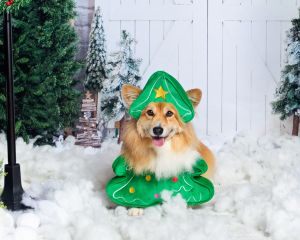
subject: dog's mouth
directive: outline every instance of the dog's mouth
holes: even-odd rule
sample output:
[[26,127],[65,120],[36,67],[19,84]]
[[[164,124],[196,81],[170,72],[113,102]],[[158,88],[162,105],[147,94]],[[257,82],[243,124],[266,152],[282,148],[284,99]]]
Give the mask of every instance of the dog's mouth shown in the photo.
[[152,137],[152,141],[155,146],[159,147],[163,146],[165,141],[165,137],[161,137],[155,136],[156,137]]

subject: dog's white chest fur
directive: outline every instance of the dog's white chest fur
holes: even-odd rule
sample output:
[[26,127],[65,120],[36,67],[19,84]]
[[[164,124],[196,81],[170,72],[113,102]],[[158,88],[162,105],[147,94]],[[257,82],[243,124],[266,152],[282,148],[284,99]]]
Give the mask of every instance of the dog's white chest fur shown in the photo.
[[157,178],[166,178],[174,176],[183,171],[191,171],[194,164],[199,157],[200,157],[197,151],[190,148],[182,152],[174,152],[171,147],[171,142],[167,140],[162,147],[155,147],[156,152],[157,154],[156,158],[152,160],[151,164],[150,171],[154,172]]

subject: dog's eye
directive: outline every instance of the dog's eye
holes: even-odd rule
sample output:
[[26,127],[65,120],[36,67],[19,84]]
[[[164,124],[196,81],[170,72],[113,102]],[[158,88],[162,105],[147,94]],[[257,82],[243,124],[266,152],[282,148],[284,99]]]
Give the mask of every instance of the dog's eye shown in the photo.
[[152,110],[148,110],[147,113],[148,116],[154,116],[154,112]]
[[170,117],[173,116],[173,112],[169,111],[167,111],[166,116],[166,117]]

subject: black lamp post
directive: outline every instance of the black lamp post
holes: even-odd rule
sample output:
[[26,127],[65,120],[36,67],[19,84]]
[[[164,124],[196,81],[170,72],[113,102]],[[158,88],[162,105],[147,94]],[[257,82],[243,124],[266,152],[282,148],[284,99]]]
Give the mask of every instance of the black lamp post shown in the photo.
[[24,193],[21,182],[21,178],[20,165],[16,163],[15,126],[15,117],[14,90],[13,67],[12,35],[12,31],[11,12],[4,12],[4,37],[5,59],[6,90],[7,110],[7,138],[8,160],[8,164],[5,165],[5,170],[4,187],[1,199],[8,209],[13,210],[18,210],[24,208],[21,202],[23,193]]

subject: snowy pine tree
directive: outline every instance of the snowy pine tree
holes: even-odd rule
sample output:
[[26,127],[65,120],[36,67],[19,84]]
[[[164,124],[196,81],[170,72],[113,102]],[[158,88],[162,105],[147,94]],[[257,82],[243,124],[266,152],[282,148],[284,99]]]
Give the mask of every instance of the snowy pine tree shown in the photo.
[[283,120],[290,116],[294,116],[293,123],[293,135],[298,135],[299,127],[300,105],[300,18],[292,20],[292,27],[288,33],[287,40],[287,46],[286,50],[288,59],[287,64],[284,69],[282,73],[282,80],[279,86],[276,90],[276,95],[277,99],[272,104],[274,112],[281,115],[280,118]]
[[117,121],[123,118],[125,114],[125,108],[122,101],[121,96],[121,87],[125,84],[129,84],[137,86],[141,78],[139,71],[139,67],[142,59],[135,59],[133,55],[133,49],[135,41],[124,29],[121,34],[120,51],[111,54],[110,58],[107,65],[107,71],[108,77],[103,84],[103,88],[101,93],[102,97],[102,115],[103,119],[107,122],[111,120]]
[[102,84],[106,76],[106,63],[107,59],[106,50],[106,43],[104,29],[102,16],[100,7],[98,7],[95,12],[93,20],[91,27],[90,37],[87,58],[87,67],[86,71],[87,77],[85,83],[86,89],[93,91],[100,91],[102,88]]

